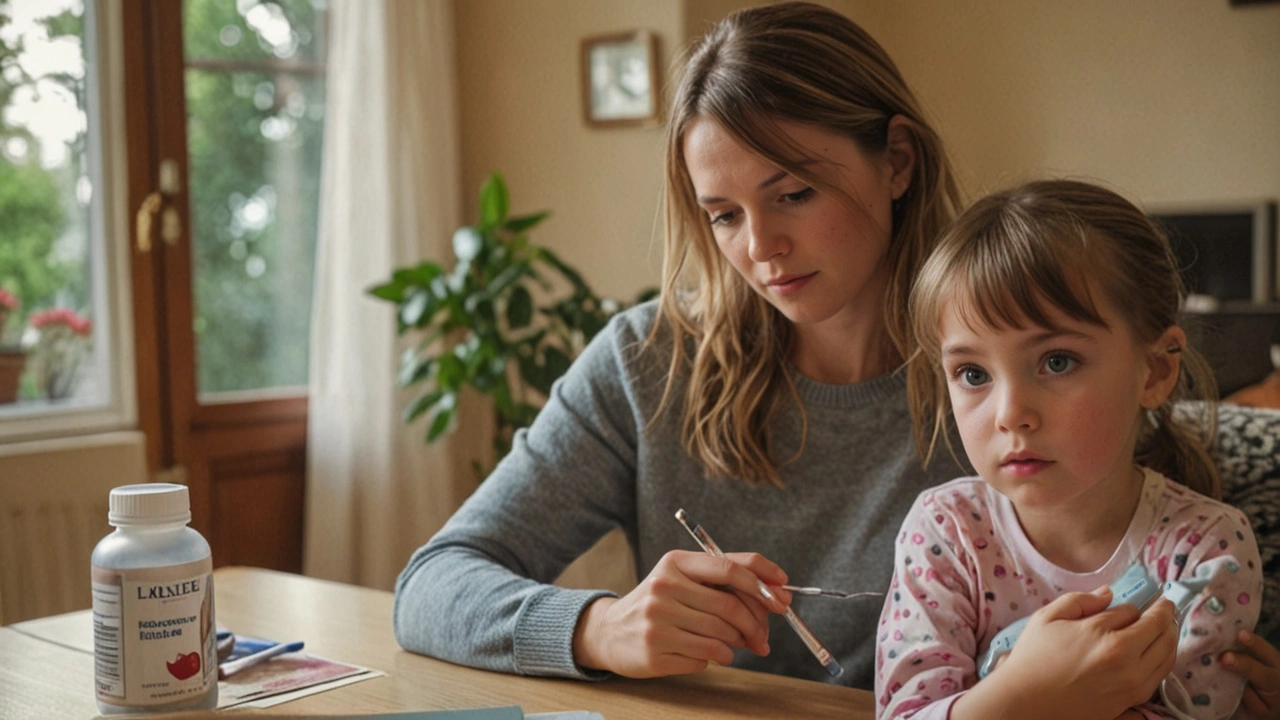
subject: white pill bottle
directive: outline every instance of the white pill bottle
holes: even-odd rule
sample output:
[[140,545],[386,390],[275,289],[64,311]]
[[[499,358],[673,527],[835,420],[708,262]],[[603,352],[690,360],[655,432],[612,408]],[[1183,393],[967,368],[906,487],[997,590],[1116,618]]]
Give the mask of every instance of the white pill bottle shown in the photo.
[[217,708],[217,669],[211,553],[207,540],[188,525],[191,518],[188,488],[177,484],[153,483],[121,486],[110,491],[108,522],[117,529],[97,543],[91,559],[96,701],[101,714],[165,712]]

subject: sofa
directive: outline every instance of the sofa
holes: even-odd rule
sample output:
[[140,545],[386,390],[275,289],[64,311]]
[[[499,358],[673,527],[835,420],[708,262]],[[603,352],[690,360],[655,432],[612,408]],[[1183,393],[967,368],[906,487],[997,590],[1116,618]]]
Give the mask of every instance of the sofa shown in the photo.
[[1222,479],[1223,500],[1240,509],[1248,516],[1258,542],[1264,579],[1263,605],[1257,632],[1280,646],[1280,409],[1245,406],[1224,402],[1219,407],[1215,457]]

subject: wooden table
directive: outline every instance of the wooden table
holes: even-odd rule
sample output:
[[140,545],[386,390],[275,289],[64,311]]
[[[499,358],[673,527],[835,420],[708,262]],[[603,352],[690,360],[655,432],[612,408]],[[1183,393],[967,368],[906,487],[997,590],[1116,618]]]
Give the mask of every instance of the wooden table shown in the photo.
[[[215,571],[217,622],[245,635],[305,640],[307,653],[379,670],[386,675],[264,709],[233,709],[222,712],[287,717],[520,705],[526,713],[592,709],[610,720],[669,718],[874,718],[873,696],[867,691],[717,666],[697,675],[649,680],[612,679],[597,683],[555,679],[518,677],[468,668],[407,652],[398,647],[392,632],[392,593],[255,568],[225,567]],[[98,715],[92,691],[93,667],[90,611],[82,611],[0,627],[0,718],[86,718]]]

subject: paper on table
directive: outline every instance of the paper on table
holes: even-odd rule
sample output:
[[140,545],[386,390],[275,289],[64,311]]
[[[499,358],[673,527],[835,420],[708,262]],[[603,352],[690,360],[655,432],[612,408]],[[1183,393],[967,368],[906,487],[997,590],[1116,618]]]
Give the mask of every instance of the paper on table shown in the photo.
[[[380,672],[359,666],[350,665],[300,652],[282,655],[236,673],[219,682],[219,709],[246,704],[256,707],[268,707],[351,683],[384,675]],[[234,651],[227,660],[237,659],[277,643],[271,641],[237,635]]]
[[345,677],[293,691],[285,692],[281,694],[262,697],[256,700],[247,700],[234,706],[238,708],[267,708],[314,694],[315,694],[386,675],[380,671],[370,669],[359,674]]
[[355,720],[359,719],[374,720],[523,720],[527,717],[519,706],[498,706],[494,707],[448,710],[419,711],[350,715],[342,716],[344,720]]
[[598,713],[587,711],[562,711],[526,714],[517,706],[499,706],[497,707],[389,713],[367,714],[344,716],[346,720],[362,719],[367,720],[606,720]]

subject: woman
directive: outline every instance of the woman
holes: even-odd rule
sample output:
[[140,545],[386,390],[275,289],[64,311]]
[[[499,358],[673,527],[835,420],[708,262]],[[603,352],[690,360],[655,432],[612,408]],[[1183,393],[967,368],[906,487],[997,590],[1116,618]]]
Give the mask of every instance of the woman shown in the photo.
[[[961,200],[941,143],[885,50],[846,17],[814,4],[784,3],[742,10],[723,20],[692,52],[669,114],[667,146],[666,238],[662,299],[621,314],[592,343],[558,384],[532,428],[517,435],[512,451],[443,529],[412,557],[396,585],[396,638],[407,649],[478,667],[535,675],[600,678],[609,672],[638,677],[695,672],[714,662],[814,679],[828,677],[796,635],[770,613],[783,608],[760,597],[756,580],[883,593],[891,575],[893,535],[920,490],[954,477],[961,468],[941,461],[924,470],[914,447],[903,379],[893,373],[907,355],[904,311],[911,278]],[[868,689],[872,681],[875,624],[882,597],[855,599],[798,598],[793,606],[844,668],[843,682]],[[549,585],[565,567],[614,526],[623,528],[643,580],[626,596]],[[733,563],[702,554],[672,516],[679,507],[708,527]]]

